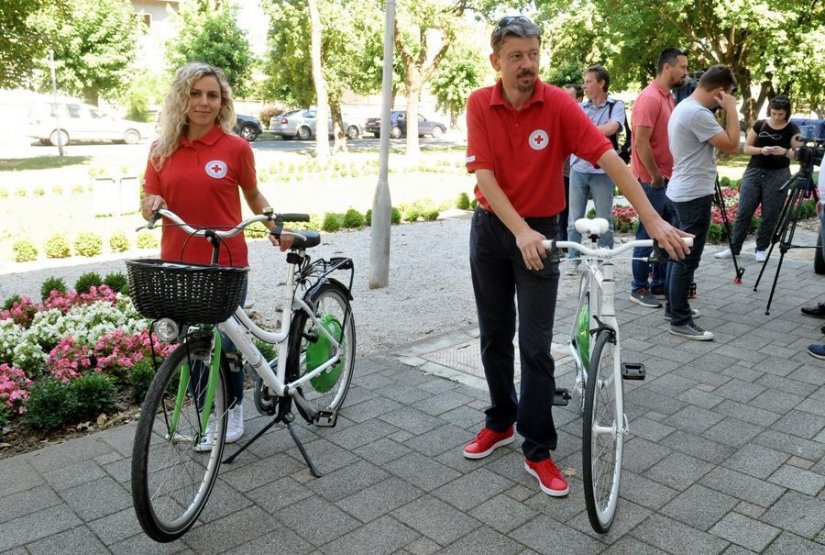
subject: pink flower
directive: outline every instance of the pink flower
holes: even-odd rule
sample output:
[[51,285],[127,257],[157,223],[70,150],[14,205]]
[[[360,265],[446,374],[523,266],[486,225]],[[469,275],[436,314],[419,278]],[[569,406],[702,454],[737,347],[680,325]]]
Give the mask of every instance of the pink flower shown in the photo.
[[20,414],[25,412],[24,402],[29,398],[29,389],[34,383],[29,379],[21,368],[4,363],[0,365],[0,407]]

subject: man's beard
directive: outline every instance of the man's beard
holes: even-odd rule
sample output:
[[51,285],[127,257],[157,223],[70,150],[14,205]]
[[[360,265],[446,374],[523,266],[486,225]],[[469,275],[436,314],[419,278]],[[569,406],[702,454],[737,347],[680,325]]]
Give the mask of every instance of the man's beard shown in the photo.
[[[530,70],[519,73],[517,76],[517,88],[520,93],[526,93],[530,92],[534,89],[535,79],[535,73]],[[534,77],[528,84],[523,84],[521,80],[525,77]]]

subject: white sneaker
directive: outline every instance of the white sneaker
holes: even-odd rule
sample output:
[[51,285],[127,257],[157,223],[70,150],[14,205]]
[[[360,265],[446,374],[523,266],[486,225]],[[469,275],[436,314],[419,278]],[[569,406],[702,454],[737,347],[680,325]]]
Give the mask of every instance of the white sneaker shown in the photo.
[[239,440],[244,435],[244,428],[243,405],[239,405],[229,410],[227,431],[226,436],[226,443],[233,443]]
[[216,427],[216,423],[214,414],[211,414],[209,418],[208,423],[200,443],[194,446],[194,450],[197,452],[208,452],[212,450],[214,438],[214,431]]
[[732,252],[730,248],[728,248],[715,254],[714,257],[717,259],[727,259],[732,258]]
[[755,258],[757,262],[765,262],[767,259],[767,252],[765,251],[756,250],[755,253]]

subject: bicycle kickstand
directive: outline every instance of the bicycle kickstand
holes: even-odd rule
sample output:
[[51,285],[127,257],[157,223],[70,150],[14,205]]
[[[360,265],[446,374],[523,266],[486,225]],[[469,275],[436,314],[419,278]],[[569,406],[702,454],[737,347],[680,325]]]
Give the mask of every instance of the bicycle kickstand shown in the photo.
[[261,437],[271,428],[278,423],[283,422],[291,436],[307,465],[312,476],[319,479],[322,476],[310,459],[300,439],[291,426],[291,422],[295,419],[292,413],[287,412],[274,418],[239,449],[234,453],[223,461],[223,464],[230,464],[244,451]]

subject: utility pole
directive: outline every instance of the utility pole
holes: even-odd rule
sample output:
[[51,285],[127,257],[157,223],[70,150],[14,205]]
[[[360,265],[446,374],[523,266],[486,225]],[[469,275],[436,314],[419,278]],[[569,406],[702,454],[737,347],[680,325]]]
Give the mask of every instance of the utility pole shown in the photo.
[[391,101],[393,68],[393,57],[395,18],[395,0],[386,0],[382,94],[382,104],[380,138],[379,175],[373,202],[371,225],[370,271],[369,288],[374,289],[388,286],[391,225],[391,200],[388,179],[388,169]]

